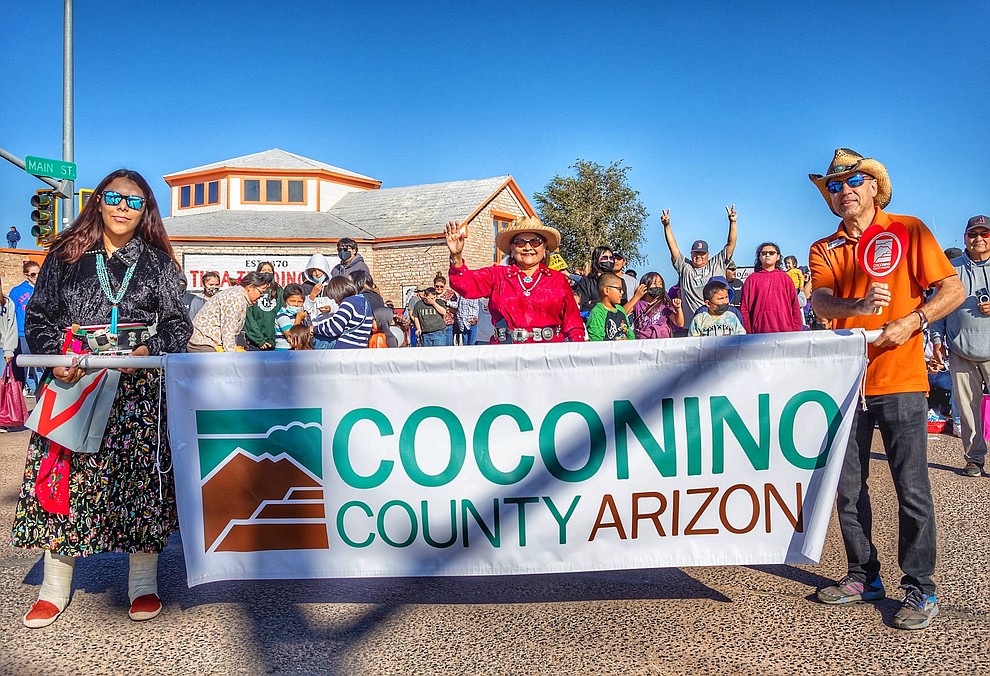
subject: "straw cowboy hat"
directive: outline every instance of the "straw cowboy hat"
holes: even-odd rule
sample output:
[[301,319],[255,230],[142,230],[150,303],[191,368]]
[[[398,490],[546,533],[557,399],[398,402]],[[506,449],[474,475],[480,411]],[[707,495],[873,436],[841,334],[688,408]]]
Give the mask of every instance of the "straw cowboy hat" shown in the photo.
[[848,176],[857,172],[862,172],[871,176],[877,180],[877,193],[874,198],[875,206],[882,209],[888,205],[891,199],[892,191],[890,179],[885,166],[881,163],[871,158],[865,158],[858,153],[848,148],[840,148],[835,150],[834,157],[827,170],[825,175],[809,174],[810,180],[817,186],[831,210],[830,194],[827,189],[827,183],[835,179]]
[[517,235],[524,232],[533,232],[543,237],[546,241],[546,252],[553,252],[559,247],[561,236],[557,229],[544,225],[538,218],[531,216],[525,216],[515,220],[506,228],[498,233],[495,238],[495,243],[498,249],[506,254],[510,254],[510,242]]

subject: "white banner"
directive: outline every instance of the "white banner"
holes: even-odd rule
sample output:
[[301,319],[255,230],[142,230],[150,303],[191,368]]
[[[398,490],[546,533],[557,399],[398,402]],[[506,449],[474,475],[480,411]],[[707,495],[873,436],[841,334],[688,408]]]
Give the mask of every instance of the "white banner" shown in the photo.
[[[216,272],[220,274],[222,287],[236,285],[241,277],[247,272],[255,270],[261,262],[270,262],[274,269],[274,280],[283,287],[290,283],[302,283],[306,265],[311,255],[251,254],[205,254],[187,253],[182,256],[183,272],[190,290],[203,290],[202,276],[207,272]],[[325,254],[331,268],[340,262],[336,255]]]
[[866,360],[863,334],[805,333],[600,343],[480,347],[170,355],[166,357],[168,412],[182,535],[189,585],[232,579],[521,574],[700,565],[818,563]]

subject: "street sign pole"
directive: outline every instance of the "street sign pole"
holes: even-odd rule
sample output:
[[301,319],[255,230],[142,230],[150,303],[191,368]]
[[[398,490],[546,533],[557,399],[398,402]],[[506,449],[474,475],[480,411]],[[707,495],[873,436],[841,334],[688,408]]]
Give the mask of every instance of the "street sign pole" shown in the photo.
[[[55,193],[61,197],[68,198],[72,196],[72,192],[69,187],[71,182],[64,180],[57,181],[47,176],[34,174],[39,180],[55,189]],[[28,173],[32,173],[27,168],[25,161],[0,147],[0,159],[4,159]]]
[[[63,70],[63,161],[74,164],[74,93],[73,84],[74,80],[73,65],[73,0],[64,0]],[[76,204],[73,198],[74,188],[74,181],[69,180],[68,190],[63,201],[63,208],[61,213],[67,215],[67,222],[63,220],[62,229],[64,230],[76,217]]]

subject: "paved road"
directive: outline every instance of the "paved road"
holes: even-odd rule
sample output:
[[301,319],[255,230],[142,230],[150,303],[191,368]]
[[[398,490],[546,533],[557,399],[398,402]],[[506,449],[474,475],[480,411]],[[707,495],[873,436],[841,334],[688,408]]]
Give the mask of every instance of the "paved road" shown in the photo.
[[[36,598],[42,575],[38,553],[13,549],[5,535],[0,543],[0,674],[432,674],[821,674],[990,673],[986,654],[990,632],[988,505],[990,479],[959,477],[961,446],[957,438],[941,436],[929,439],[930,470],[939,518],[941,614],[928,631],[904,632],[889,626],[899,604],[892,600],[846,608],[827,607],[811,600],[815,587],[844,572],[844,557],[834,517],[820,566],[767,566],[669,569],[520,577],[223,583],[186,588],[180,538],[175,537],[162,557],[160,579],[165,611],[154,621],[138,624],[126,618],[126,557],[108,554],[79,561],[73,598],[64,616],[46,630],[27,630],[19,619]],[[895,502],[880,446],[875,444],[873,468],[877,538],[889,592],[897,592]],[[28,432],[0,435],[0,528],[8,529],[21,476]]]

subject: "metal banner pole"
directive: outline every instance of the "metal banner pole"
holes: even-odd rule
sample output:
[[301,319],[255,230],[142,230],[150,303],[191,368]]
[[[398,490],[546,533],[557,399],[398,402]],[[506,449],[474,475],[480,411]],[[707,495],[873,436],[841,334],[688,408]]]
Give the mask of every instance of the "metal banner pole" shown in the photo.
[[115,369],[132,368],[159,369],[163,367],[164,357],[160,356],[141,356],[137,357],[126,355],[48,355],[22,354],[17,357],[16,362],[18,366],[27,367],[38,367],[45,368],[78,366],[85,369],[99,369],[108,368]]

